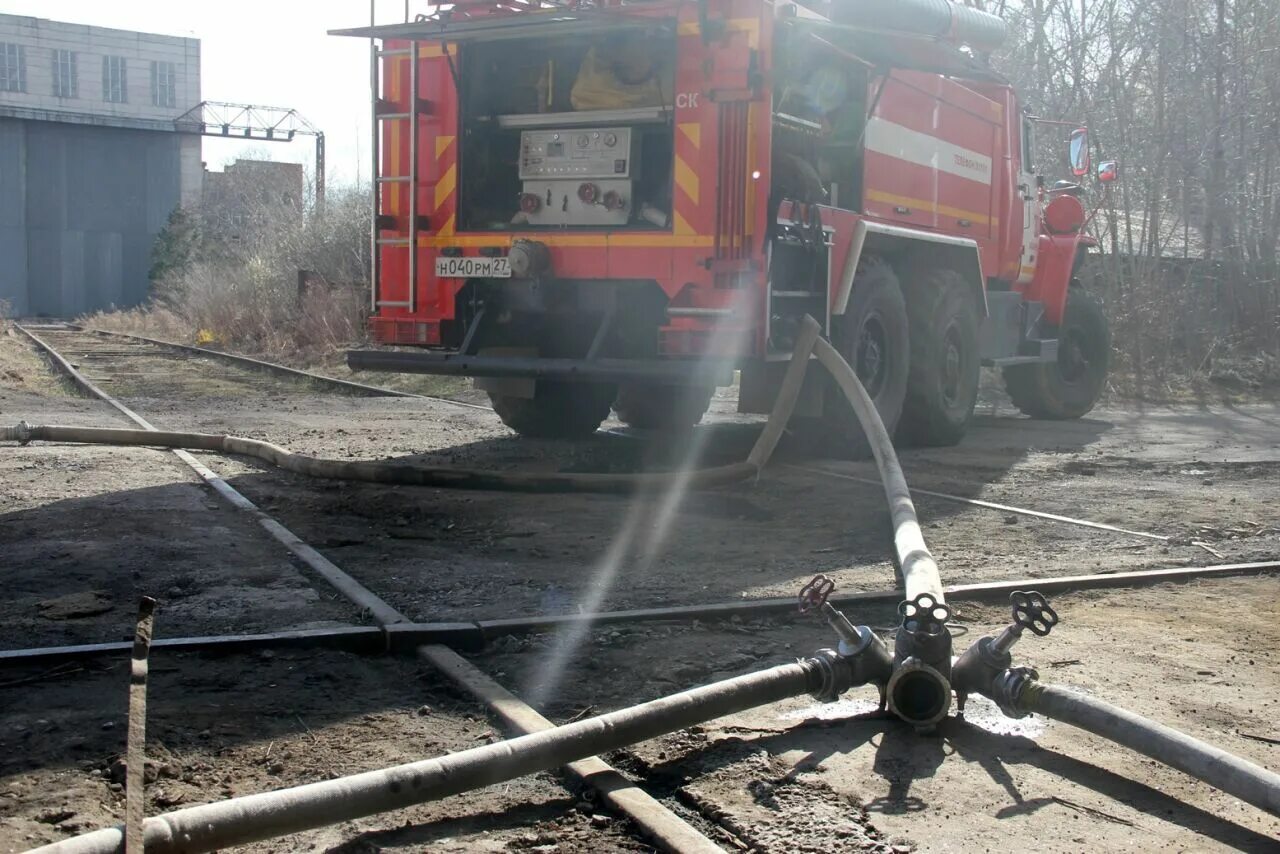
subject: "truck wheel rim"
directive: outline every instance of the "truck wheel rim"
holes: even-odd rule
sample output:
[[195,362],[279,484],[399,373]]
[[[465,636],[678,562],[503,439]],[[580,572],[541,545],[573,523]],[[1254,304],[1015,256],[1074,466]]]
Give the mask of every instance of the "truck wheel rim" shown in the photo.
[[960,331],[956,324],[952,323],[947,328],[944,338],[944,352],[943,356],[941,392],[945,403],[949,406],[955,406],[959,400],[961,387],[962,343]]
[[1066,331],[1060,343],[1061,348],[1058,361],[1059,371],[1064,382],[1071,384],[1078,382],[1087,375],[1090,365],[1083,334],[1079,330],[1071,329]]
[[878,316],[873,315],[866,317],[859,335],[855,363],[855,369],[859,379],[870,397],[875,399],[883,389],[888,371],[888,353],[886,332]]

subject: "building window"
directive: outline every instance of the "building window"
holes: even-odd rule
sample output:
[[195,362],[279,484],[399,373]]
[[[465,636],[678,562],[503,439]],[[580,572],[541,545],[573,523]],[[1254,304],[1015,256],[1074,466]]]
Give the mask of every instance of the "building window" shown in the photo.
[[151,61],[151,88],[153,105],[160,107],[174,107],[176,102],[176,68],[174,62],[156,61]]
[[53,96],[61,98],[78,98],[77,55],[72,50],[54,49],[52,53],[53,57]]
[[0,91],[19,92],[26,92],[26,74],[25,49],[23,45],[4,43],[0,43]]
[[104,101],[114,103],[127,103],[127,67],[125,58],[117,56],[103,56],[103,95]]

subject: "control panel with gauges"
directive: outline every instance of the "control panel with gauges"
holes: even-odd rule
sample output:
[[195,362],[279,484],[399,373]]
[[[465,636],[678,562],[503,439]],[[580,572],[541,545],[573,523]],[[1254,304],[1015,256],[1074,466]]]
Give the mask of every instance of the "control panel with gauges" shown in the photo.
[[544,129],[521,131],[519,174],[522,183],[522,192],[519,201],[520,216],[530,225],[583,225],[592,226],[625,225],[631,218],[634,182],[638,177],[638,138],[629,127],[600,127],[594,128]]

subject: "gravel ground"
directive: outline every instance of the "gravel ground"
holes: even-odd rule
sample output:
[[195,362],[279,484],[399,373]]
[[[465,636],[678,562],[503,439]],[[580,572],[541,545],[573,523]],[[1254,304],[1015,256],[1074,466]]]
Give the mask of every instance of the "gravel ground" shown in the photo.
[[[888,588],[894,581],[883,500],[876,489],[835,475],[872,476],[867,464],[813,460],[788,446],[758,482],[691,494],[626,496],[538,495],[377,487],[310,480],[207,454],[205,463],[399,610],[421,620],[501,617],[789,595],[816,572],[828,572],[843,590]],[[831,708],[797,699],[655,741],[610,758],[731,850],[1004,850],[1016,839],[1045,850],[1276,850],[1280,822],[1158,765],[1058,724],[1001,722],[976,702],[969,719],[924,739],[871,715],[866,690]],[[921,497],[919,513],[948,583],[1274,558],[1280,548],[1280,406],[1106,408],[1081,421],[1055,424],[1015,418],[993,396],[961,447],[902,452],[912,486],[1099,521],[1171,537],[1163,543]],[[139,594],[159,597],[159,637],[348,624],[359,616],[248,519],[226,508],[170,453],[154,450],[35,445],[0,449],[0,541],[7,585],[0,611],[6,648],[126,638]],[[484,715],[416,664],[319,652],[223,657],[156,655],[149,752],[158,762],[150,809],[277,787],[460,749],[494,737]],[[492,413],[421,400],[343,396],[198,360],[151,354],[133,359],[116,342],[72,359],[160,427],[240,433],[337,459],[409,459],[506,470],[621,471],[738,458],[752,442],[760,421],[729,416],[727,395],[689,447],[607,432],[579,445],[513,439]],[[1063,626],[1016,649],[1046,679],[1083,687],[1276,769],[1280,765],[1274,576],[1059,597]],[[116,660],[65,671],[6,669],[0,677],[0,850],[15,850],[118,820],[124,805],[110,769],[122,750],[127,666]],[[499,640],[478,663],[556,720],[611,709],[712,679],[784,661],[832,642],[823,626],[782,618],[717,624],[626,626],[586,634]],[[625,821],[602,813],[556,777],[541,776],[408,811],[261,845],[253,850],[642,850]],[[23,342],[0,334],[0,420],[121,426],[112,409],[70,395]],[[973,636],[1000,627],[1003,609],[962,603],[957,614]],[[892,624],[891,610],[850,615],[874,626]]]

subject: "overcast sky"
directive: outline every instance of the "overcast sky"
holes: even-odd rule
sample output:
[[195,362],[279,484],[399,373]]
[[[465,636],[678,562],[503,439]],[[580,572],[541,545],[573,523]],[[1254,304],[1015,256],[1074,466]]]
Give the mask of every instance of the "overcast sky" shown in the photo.
[[[201,42],[202,64],[201,92],[204,99],[294,108],[325,133],[329,184],[352,183],[359,177],[367,180],[369,142],[368,41],[326,35],[326,30],[368,24],[369,0],[3,0],[4,12],[77,23],[199,38]],[[248,143],[204,137],[204,160],[215,169],[251,149],[254,154],[312,165],[314,150],[310,136],[287,143]],[[402,22],[405,10],[404,0],[378,0],[378,23]],[[430,11],[425,0],[411,0],[411,13]]]

